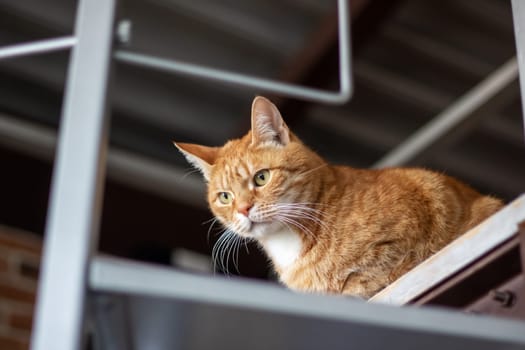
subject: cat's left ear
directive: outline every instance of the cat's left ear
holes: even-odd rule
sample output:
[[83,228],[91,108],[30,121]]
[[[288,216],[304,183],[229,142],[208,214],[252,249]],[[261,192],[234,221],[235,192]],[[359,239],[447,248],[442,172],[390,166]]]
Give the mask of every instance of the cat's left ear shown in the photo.
[[215,163],[219,149],[218,147],[210,147],[194,144],[173,142],[173,143],[191,164],[199,170],[200,170],[206,180],[209,181],[211,169]]
[[253,101],[252,105],[251,118],[252,142],[253,145],[270,142],[273,142],[284,146],[290,142],[290,132],[279,111],[275,105],[267,99],[261,96],[257,96]]

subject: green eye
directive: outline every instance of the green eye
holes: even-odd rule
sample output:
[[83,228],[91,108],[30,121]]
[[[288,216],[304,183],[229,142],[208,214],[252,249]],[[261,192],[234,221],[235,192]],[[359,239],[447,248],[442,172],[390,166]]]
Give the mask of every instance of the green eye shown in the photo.
[[256,186],[261,187],[259,186],[264,186],[269,180],[270,176],[270,172],[268,169],[264,169],[259,171],[255,174],[253,179]]
[[232,193],[228,192],[219,192],[218,196],[219,200],[222,204],[229,204],[233,201],[233,197]]

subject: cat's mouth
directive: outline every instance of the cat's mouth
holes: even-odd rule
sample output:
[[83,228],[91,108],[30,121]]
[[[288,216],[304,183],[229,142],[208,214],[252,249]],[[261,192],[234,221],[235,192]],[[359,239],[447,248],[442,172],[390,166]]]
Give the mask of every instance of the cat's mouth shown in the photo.
[[260,215],[256,212],[252,212],[247,216],[239,214],[235,216],[234,226],[233,231],[234,231],[241,236],[248,238],[253,238],[258,239],[262,238],[268,234],[275,231],[280,229],[281,224],[273,217],[268,215],[264,216]]
[[244,217],[240,223],[238,233],[242,236],[257,238],[262,237],[270,228],[272,224],[272,221],[256,221],[246,217]]
[[262,226],[264,226],[264,223],[252,221],[253,220],[248,219],[249,221],[249,222],[246,229],[246,233],[249,235],[254,235],[255,232],[259,231]]

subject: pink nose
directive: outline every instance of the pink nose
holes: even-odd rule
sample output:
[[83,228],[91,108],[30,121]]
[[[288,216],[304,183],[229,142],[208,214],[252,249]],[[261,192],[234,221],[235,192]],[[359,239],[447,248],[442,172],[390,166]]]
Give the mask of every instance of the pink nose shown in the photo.
[[239,213],[244,215],[244,216],[248,217],[250,209],[254,206],[250,204],[251,205],[245,205],[241,206],[237,209]]

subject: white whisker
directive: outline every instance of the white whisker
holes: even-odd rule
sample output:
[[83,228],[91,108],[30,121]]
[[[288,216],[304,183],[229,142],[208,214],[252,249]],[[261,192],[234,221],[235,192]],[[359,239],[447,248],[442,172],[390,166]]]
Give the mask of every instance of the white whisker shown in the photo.
[[246,244],[244,237],[239,236],[236,232],[238,229],[237,225],[232,226],[234,227],[222,229],[222,234],[216,242],[212,250],[212,259],[215,272],[221,271],[226,275],[230,275],[229,266],[229,261],[231,259],[237,273],[240,273],[238,259],[239,261],[239,254],[240,248],[243,242]]
[[225,259],[225,254],[229,249],[229,245],[233,235],[235,235],[235,233],[229,229],[225,229],[224,232],[217,241],[214,246],[212,250],[212,258],[214,266],[214,269],[217,273],[217,267],[223,272],[228,275],[229,271],[227,262]]
[[314,234],[306,227],[297,221],[292,218],[286,216],[278,215],[277,214],[276,218],[279,222],[289,224],[298,228],[308,236],[315,240],[316,238]]
[[217,222],[217,219],[215,218],[211,218],[213,219],[208,220],[202,224],[205,224],[211,221],[211,223],[207,231],[207,242],[209,245],[210,239],[210,234],[214,226]]
[[297,228],[304,232],[308,236],[315,239],[315,235],[310,228],[308,228],[304,221],[309,221],[327,231],[329,227],[325,221],[328,215],[320,209],[311,207],[310,205],[320,205],[315,203],[279,203],[266,207],[262,214],[262,215],[272,217],[281,222],[284,223],[284,222]]
[[302,211],[295,209],[291,209],[293,210],[289,210],[285,211],[286,215],[291,218],[298,219],[303,219],[308,220],[318,225],[323,228],[323,229],[328,230],[328,226],[318,217],[314,215],[307,212]]
[[181,176],[181,180],[185,180],[188,176],[192,174],[200,172],[199,171],[199,170],[195,168],[193,168],[189,169],[189,170],[185,172],[185,174]]
[[239,249],[241,242],[240,236],[236,235],[234,241],[234,253],[233,260],[236,271],[236,272],[240,274],[238,261],[239,259]]

